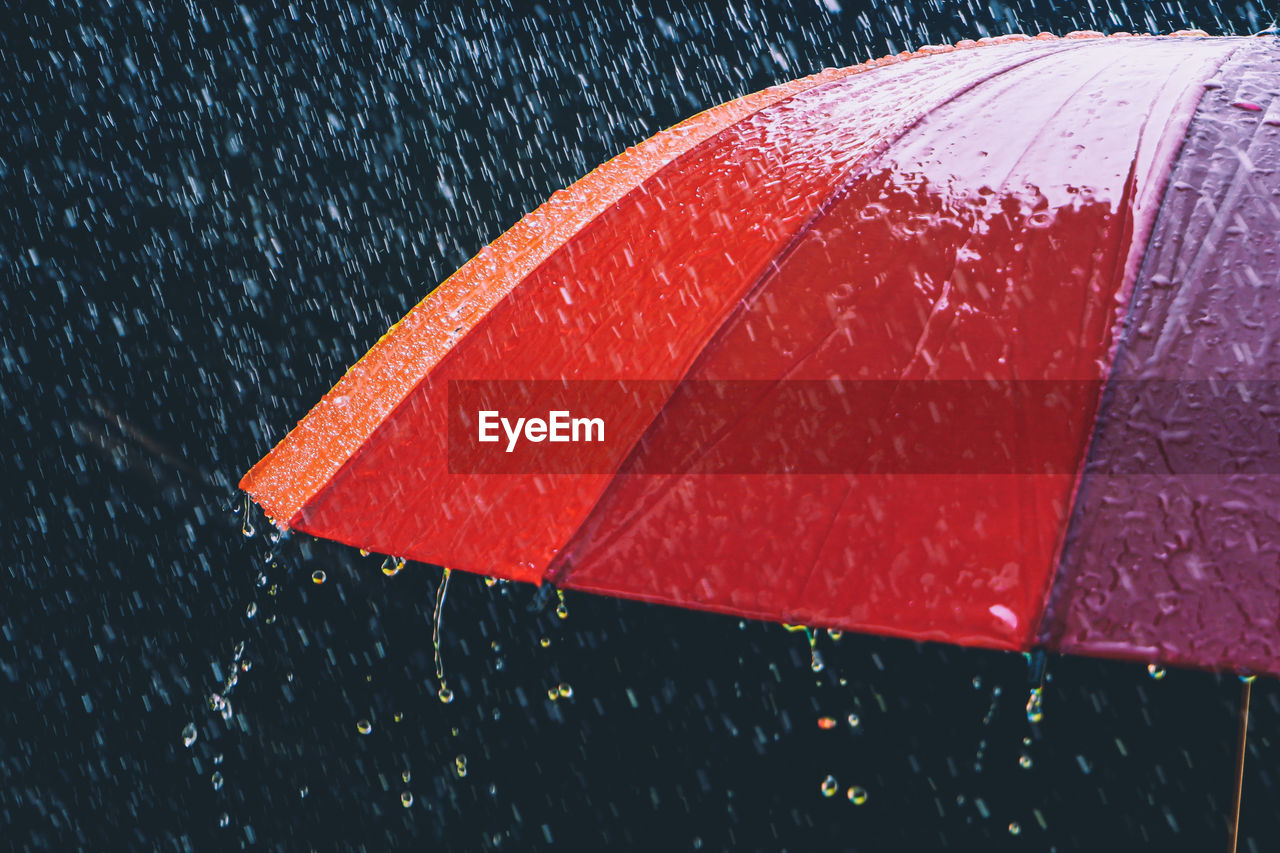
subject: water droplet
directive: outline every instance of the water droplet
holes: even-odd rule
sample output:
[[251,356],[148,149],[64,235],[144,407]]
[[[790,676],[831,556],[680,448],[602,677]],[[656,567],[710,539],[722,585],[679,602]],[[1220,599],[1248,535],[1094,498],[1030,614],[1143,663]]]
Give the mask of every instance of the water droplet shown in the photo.
[[972,680],[972,685],[974,689],[981,689],[982,684],[982,680],[980,676],[974,676]]
[[565,601],[563,592],[557,589],[556,593],[559,600],[556,610],[557,616],[561,619],[566,619],[569,614],[566,602]]
[[823,796],[828,798],[834,796],[838,789],[838,783],[834,776],[829,775],[822,781],[820,789]]
[[408,808],[412,805],[414,799],[412,793],[408,791],[404,791],[400,797],[401,802],[403,807]]
[[846,795],[849,801],[855,805],[859,806],[865,803],[868,798],[868,792],[861,786],[853,786],[847,789]]
[[455,760],[455,769],[459,778],[465,777],[467,774],[467,759],[465,755],[458,755]]
[[254,537],[256,530],[250,521],[247,512],[242,523],[242,534],[246,537]]
[[399,712],[396,712],[393,717],[393,721],[397,723],[401,722],[403,719],[403,713]]
[[384,561],[381,567],[382,572],[385,576],[392,577],[396,576],[404,567],[405,563],[405,559],[389,556]]
[[823,716],[818,719],[817,724],[820,729],[825,730],[833,729],[837,723],[833,717]]
[[402,772],[402,779],[407,785],[411,780],[411,771],[407,769]]
[[539,641],[541,648],[547,648],[552,643],[548,637],[542,637]]
[[1029,697],[1026,706],[1026,715],[1029,722],[1034,723],[1040,723],[1043,719],[1043,703],[1042,696],[1043,688],[1037,687],[1030,690]]
[[1021,831],[1021,826],[1016,820],[1008,825],[1008,831],[1010,835],[1015,836],[1020,835]]
[[361,557],[367,557],[371,552],[366,549],[362,548],[358,550]]
[[1256,675],[1249,674],[1251,675],[1239,675],[1240,680],[1244,683],[1253,683],[1256,679]]
[[858,728],[860,725],[860,719],[858,715],[852,713],[847,716],[847,721],[850,727],[854,728]]
[[322,570],[315,570],[311,577],[314,584],[323,584],[326,579],[326,573]]
[[193,722],[189,722],[184,728],[182,732],[182,738],[185,747],[191,747],[197,739],[197,730]]
[[255,617],[257,613],[258,609],[256,602],[250,602],[246,608],[246,616],[251,619]]
[[818,635],[815,631],[804,625],[794,625],[783,622],[782,627],[789,632],[804,632],[811,651],[811,670],[816,673],[822,671],[824,667],[823,661],[821,656],[817,649],[817,639]]
[[1148,665],[1147,670],[1150,677],[1154,680],[1162,680],[1166,676],[1166,672],[1165,668],[1157,664],[1153,663]]
[[226,828],[230,823],[230,819],[229,814],[224,812],[220,816],[218,820],[218,828]]
[[211,782],[213,790],[217,791],[223,787],[224,781],[223,774],[219,771],[215,771],[211,776]]
[[438,696],[441,702],[447,704],[453,701],[453,692],[447,687],[441,650],[441,637],[443,606],[446,598],[448,585],[451,574],[449,567],[443,567],[442,576],[436,595],[433,612],[433,628],[432,639],[435,670],[439,684]]
[[842,630],[836,629],[828,629],[827,633],[830,639],[834,641],[838,641],[842,638],[843,634]]
[[548,688],[547,693],[549,700],[554,701],[558,700],[559,696],[559,693],[556,687]]
[[1019,759],[1019,766],[1023,769],[1029,769],[1032,767],[1033,763],[1031,756],[1025,752],[1021,752]]
[[571,698],[573,695],[573,688],[567,683],[561,683],[556,690],[561,698]]
[[363,735],[369,734],[372,730],[372,726],[369,720],[365,719],[361,719],[356,723],[356,728],[359,733]]
[[307,798],[309,794],[309,787],[304,785],[299,788],[299,798],[303,799]]
[[492,588],[498,583],[498,579],[493,577],[485,577],[484,582],[486,586]]

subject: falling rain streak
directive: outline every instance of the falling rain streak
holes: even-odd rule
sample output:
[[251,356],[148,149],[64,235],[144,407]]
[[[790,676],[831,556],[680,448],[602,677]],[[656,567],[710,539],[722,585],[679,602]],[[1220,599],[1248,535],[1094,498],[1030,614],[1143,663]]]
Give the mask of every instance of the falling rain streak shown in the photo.
[[[774,626],[571,592],[573,619],[525,609],[534,593],[518,582],[454,589],[449,640],[453,688],[445,683],[440,625],[449,573],[432,592],[415,591],[402,558],[359,563],[353,549],[282,531],[236,490],[238,480],[412,304],[530,210],[627,147],[718,103],[808,74],[924,46],[1021,31],[1262,31],[1278,10],[1266,2],[878,2],[622,4],[423,4],[412,9],[339,3],[117,4],[107,10],[46,4],[9,17],[5,50],[6,204],[0,246],[10,284],[0,288],[0,391],[11,485],[0,613],[0,816],[5,844],[21,849],[532,849],[897,849],[1221,849],[1226,793],[1208,780],[1221,774],[1239,683],[1170,667],[1066,661],[1023,715],[1023,675],[1005,653],[969,650],[809,631],[807,648]],[[1274,849],[1280,826],[1265,773],[1277,765],[1275,683],[1257,680],[1240,849]],[[1256,121],[1258,144],[1278,127],[1268,92],[1239,92],[1232,121]],[[1247,504],[1195,519],[1267,555],[1273,544],[1244,533]],[[1219,286],[1254,295],[1264,315],[1276,287],[1241,264]],[[1170,579],[1235,570],[1187,562],[1187,540],[1168,538]],[[1258,162],[1240,187],[1275,170],[1249,147],[1224,150],[1220,163]],[[1253,340],[1216,343],[1246,366],[1270,351]],[[1155,488],[1156,511],[1193,512]],[[1211,244],[1218,251],[1240,226],[1233,218]],[[980,738],[989,744],[981,772],[970,764]],[[433,660],[421,640],[430,612]],[[953,199],[940,199],[939,217],[954,217]],[[1213,208],[1221,195],[1185,193]],[[974,276],[952,287],[989,287]],[[882,217],[886,230],[916,226]]]

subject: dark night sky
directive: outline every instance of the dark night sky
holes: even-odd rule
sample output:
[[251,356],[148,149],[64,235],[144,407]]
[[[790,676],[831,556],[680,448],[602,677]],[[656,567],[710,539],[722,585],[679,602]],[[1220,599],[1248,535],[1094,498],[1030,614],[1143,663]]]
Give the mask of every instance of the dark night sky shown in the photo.
[[[1276,14],[1258,2],[822,2],[737,9],[705,4],[371,7],[246,4],[165,12],[139,2],[11,13],[0,33],[3,209],[0,213],[0,406],[5,414],[0,626],[0,846],[40,850],[311,848],[778,850],[1208,850],[1225,848],[1239,684],[1234,677],[1177,671],[1158,681],[1137,665],[1051,658],[1043,723],[1026,721],[1027,662],[1018,656],[856,636],[819,640],[827,668],[814,674],[804,636],[769,624],[569,594],[567,620],[532,589],[455,575],[445,607],[443,650],[456,701],[436,700],[430,618],[439,568],[415,565],[388,579],[375,558],[301,536],[278,545],[240,535],[234,483],[408,307],[520,216],[612,154],[695,112],[785,79],[919,45],[1014,31],[1093,29],[1258,31]],[[1269,850],[1280,844],[1280,690],[1257,682],[1241,849]],[[209,707],[241,642],[246,644],[229,720]],[[852,806],[843,791],[864,786],[868,802]],[[569,683],[573,697],[549,701],[547,690]],[[825,799],[819,787],[829,773],[841,792]]]

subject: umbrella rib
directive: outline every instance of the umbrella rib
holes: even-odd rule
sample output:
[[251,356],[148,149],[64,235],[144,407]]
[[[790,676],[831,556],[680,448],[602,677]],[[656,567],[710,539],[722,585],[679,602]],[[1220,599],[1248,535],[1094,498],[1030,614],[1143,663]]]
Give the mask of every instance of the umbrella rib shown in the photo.
[[[825,533],[821,544],[815,554],[814,562],[811,566],[807,575],[800,587],[802,591],[807,587],[817,567],[818,560],[825,545],[826,540],[829,536],[848,498],[852,491],[853,485],[851,481],[846,487],[844,494],[833,515],[832,520]],[[937,312],[946,298],[946,290],[944,289],[943,294],[939,301],[935,302],[934,309],[922,330],[912,357],[904,371],[905,372],[916,359],[923,350],[924,342],[928,336],[931,327],[933,323],[933,318],[937,316]],[[1037,615],[1035,620],[1028,623],[1028,628],[1024,641],[1032,639],[1037,635],[1040,623],[1046,610],[1046,606],[1042,604]],[[1019,68],[1022,65],[1017,65],[1003,70],[998,74],[979,82],[952,97],[933,108],[936,109],[944,105],[949,101],[959,97],[969,91],[984,83],[989,82],[1002,74]],[[1104,69],[1099,69],[1069,95],[1063,100],[1068,101],[1077,95],[1082,91],[1089,82],[1094,80],[1103,73]],[[1009,177],[1016,169],[1031,149],[1030,143],[1011,165],[1006,175],[1004,182],[1007,183]],[[805,357],[805,358],[832,337],[835,333],[834,329],[824,337]],[[1121,203],[1123,208],[1125,199],[1129,198],[1130,193],[1132,189],[1132,183],[1126,180],[1126,186]],[[908,127],[898,139],[902,138],[909,134],[914,127],[926,116],[922,115],[920,120]],[[895,388],[888,399],[892,400],[897,394],[903,380],[899,379]],[[1046,589],[1037,597],[1043,600],[1047,597],[1051,584],[1045,582]],[[1058,50],[1050,54],[1039,57],[1035,59],[1048,58],[1058,55]],[[1236,51],[1232,51],[1226,58],[1224,58],[1221,64],[1226,64]],[[1092,272],[1096,269],[1096,265],[1090,272],[1090,278],[1094,277]],[[1135,159],[1139,150],[1135,148]],[[1133,174],[1133,167],[1131,164],[1130,174]],[[1144,119],[1143,129],[1145,130],[1146,122]],[[1085,42],[1081,47],[1090,43]],[[1080,322],[1084,322],[1083,315]],[[1054,563],[1059,562],[1055,558]]]
[[[763,286],[789,256],[795,252],[800,242],[816,225],[884,155],[894,143],[908,134],[924,121],[932,112],[997,77],[1032,63],[1081,46],[1082,42],[1053,42],[1050,46],[1036,45],[1015,63],[994,71],[978,80],[961,87],[927,109],[900,130],[873,146],[869,152],[849,168],[846,174],[815,208],[813,213],[795,231],[781,250],[768,260],[733,308],[729,309],[708,336],[708,341],[712,340],[760,294]],[[560,555],[553,557],[543,577],[557,584],[567,580],[572,571],[569,561],[560,556],[568,553],[584,528],[590,526],[592,518],[609,491],[607,487],[596,496],[577,530],[560,549]],[[658,498],[651,498],[635,509],[598,544],[605,546],[612,542],[634,523],[645,517],[657,506]],[[705,356],[706,347],[689,362],[673,386],[673,390],[685,381]],[[719,430],[707,446],[708,450],[715,447],[725,435],[727,428]],[[827,335],[807,351],[802,358],[807,358],[831,336]],[[632,455],[646,434],[642,430],[630,451]],[[848,78],[842,78],[817,88],[834,85]],[[783,380],[793,372],[788,371]]]
[[[439,356],[435,364],[405,388],[400,396],[356,447],[352,448],[321,484],[316,487],[285,522],[288,526],[307,531],[304,513],[321,499],[324,494],[339,488],[366,447],[374,442],[403,409],[409,406],[420,388],[431,381],[433,372],[442,370],[454,357],[457,350],[452,346]],[[664,175],[686,159],[695,155],[759,113],[786,103],[800,96],[832,86],[849,77],[865,73],[867,69],[857,66],[835,72],[838,76],[788,94],[754,108],[669,159],[646,177],[579,224],[573,235],[581,234],[609,210],[638,193],[647,193],[650,182],[661,182]],[[397,328],[405,324],[442,292],[442,288],[462,275],[467,268],[519,227],[517,223],[411,308],[360,361],[354,364],[305,419],[241,480],[242,489],[265,460],[289,444],[294,435],[348,379],[366,358],[386,342]],[[768,93],[824,76],[824,72],[747,95],[703,112],[708,113],[735,103],[752,99],[767,100]],[[547,265],[564,245],[560,244],[521,276],[520,282],[526,281]],[[630,155],[630,150],[617,156],[568,188],[566,193],[613,163]],[[512,296],[517,287],[513,287],[495,299],[489,310]],[[670,133],[697,121],[701,113],[664,132]],[[464,338],[480,330],[483,317],[463,334]],[[467,293],[468,298],[482,287],[476,282]],[[368,543],[348,542],[352,546],[361,547]],[[552,199],[533,212],[552,204]],[[550,576],[549,570],[544,570],[544,579]],[[635,147],[640,148],[652,139]],[[582,517],[589,517],[590,509]]]
[[[925,348],[925,342],[935,328],[934,318],[941,316],[940,312],[945,305],[949,304],[950,281],[944,283],[943,289],[921,331],[911,357],[901,373],[909,372]],[[850,483],[831,517],[817,548],[814,559],[804,580],[800,585],[802,596],[817,568],[818,558],[824,549],[842,509],[852,488],[852,483]],[[800,358],[780,381],[784,381],[798,369],[802,363],[819,350],[838,333],[838,330],[833,330],[825,335]],[[935,110],[971,91],[979,85],[990,82],[1001,75],[997,73],[960,92],[930,109]],[[1035,140],[1033,139],[1011,164],[1002,183],[1007,183],[1009,177],[1016,169],[1030,151]],[[1077,94],[1090,82],[1103,73],[1106,69],[1099,69],[1064,99],[1069,100]],[[888,397],[890,406],[904,380],[900,377],[893,392]],[[920,120],[905,129],[895,142],[908,136]],[[1020,67],[1020,65],[1002,70],[1002,74]],[[870,163],[865,171],[869,170],[875,163]],[[727,428],[721,432],[721,436],[727,434]],[[921,121],[928,114],[921,115]],[[1056,50],[1053,55],[1057,55]]]
[[[406,373],[405,363],[383,365],[379,373],[372,373],[370,357],[376,353],[390,358],[398,337],[416,325],[431,325],[431,310],[444,310],[439,301],[445,295],[464,306],[482,296],[492,301],[486,312],[509,297],[515,288],[485,297],[482,268],[484,260],[504,240],[532,239],[519,237],[530,217],[523,218],[415,304],[359,361],[352,365],[306,417],[242,478],[240,485],[268,509],[275,509],[285,524],[305,530],[304,513],[324,491],[332,489],[361,451],[412,397],[415,391],[455,352],[454,346],[438,354],[434,363],[423,369],[411,369],[416,379],[388,378],[387,374]],[[582,232],[618,203],[638,192],[676,165],[760,112],[865,71],[866,67],[858,66],[822,73],[756,92],[698,114],[614,157],[562,192],[598,193],[598,210],[574,226],[573,235]],[[399,395],[356,445],[335,444],[333,436],[353,426],[334,413],[331,400],[359,390],[352,388],[365,374],[385,386],[378,394]],[[680,134],[696,135],[699,121],[712,121],[711,114],[736,104],[746,104],[743,114],[719,127],[662,162],[615,198],[598,185],[616,172],[625,177],[630,169],[643,171],[642,151],[649,145],[659,152],[664,144],[678,147]],[[295,459],[340,454],[342,459],[315,482],[305,479],[300,485],[295,474],[281,483],[280,464],[295,465]],[[570,196],[557,193],[532,213],[550,215]],[[531,265],[519,280],[523,281],[543,267],[559,250],[559,244]],[[537,243],[523,249],[521,255],[540,252]],[[464,293],[453,293],[469,278],[474,279]],[[330,435],[313,435],[303,428],[307,425]],[[463,333],[464,338],[479,328],[479,320]],[[302,488],[308,494],[299,501],[293,493]],[[274,467],[263,467],[273,457],[278,460]],[[323,423],[326,419],[339,421],[336,425]],[[472,303],[468,313],[476,313]],[[800,85],[812,81],[807,88]]]
[[[960,89],[921,113],[915,120],[851,170],[851,175],[819,208],[815,214],[792,239],[786,250],[780,255],[779,262],[796,249],[803,238],[837,202],[849,193],[857,180],[870,172],[883,158],[893,144],[907,137],[935,111],[1002,76],[1038,61],[1050,59],[1075,47],[1083,47],[1083,42],[1031,56],[1016,64],[1011,65]],[[810,564],[803,579],[796,587],[795,600],[803,600],[805,592],[817,571],[822,555],[853,490],[857,478],[849,478],[813,554]],[[838,333],[834,328],[826,334],[797,361],[775,385],[793,375],[805,361]],[[891,380],[895,386],[887,398],[886,407],[895,398],[905,380],[901,374]],[[765,275],[751,290],[759,293],[769,276]],[[930,324],[926,323],[917,342],[917,349],[928,332]],[[717,442],[728,432],[723,430]]]
[[[1138,301],[1146,290],[1141,286],[1149,273],[1153,258],[1147,256],[1136,272],[1121,330],[1116,337],[1115,351],[1111,358],[1105,385],[1099,399],[1084,457],[1078,467],[1069,504],[1070,509],[1056,549],[1055,569],[1042,594],[1035,636],[1040,643],[1056,644],[1050,612],[1052,601],[1070,598],[1074,592],[1074,581],[1065,570],[1071,532],[1077,527],[1084,511],[1084,498],[1089,487],[1083,475],[1099,438],[1099,422],[1114,395],[1111,374],[1117,364],[1121,364],[1128,350],[1133,333],[1147,317]],[[1186,147],[1188,138],[1186,134],[1208,91],[1202,91],[1183,128],[1183,137],[1172,157],[1173,167],[1164,175],[1164,186],[1155,197],[1160,200],[1143,243],[1144,250],[1165,211],[1164,200],[1176,177],[1178,164]],[[1214,77],[1249,45],[1243,44],[1231,50],[1213,67],[1206,79]],[[1181,232],[1177,232],[1180,246],[1172,251],[1175,258],[1181,253]],[[1144,119],[1143,130],[1148,126]],[[1058,626],[1059,632],[1066,624]]]
[[[1013,64],[999,69],[956,90],[928,108],[899,131],[877,145],[863,158],[853,165],[834,190],[817,205],[814,212],[796,231],[782,250],[768,262],[754,284],[749,287],[733,309],[727,312],[708,339],[712,340],[737,316],[759,297],[765,284],[790,255],[794,253],[803,239],[832,208],[851,191],[856,182],[870,172],[896,142],[910,134],[936,110],[1003,75],[1031,64],[1082,46],[1088,42],[1055,43],[1049,48],[1038,49]],[[654,490],[653,496],[616,527],[598,546],[606,547],[634,524],[646,517],[659,505],[662,490]],[[816,570],[819,557],[852,487],[851,482],[846,487],[799,589],[803,590]],[[769,383],[770,388],[790,377],[803,361],[810,356],[835,334],[834,330],[825,335],[804,353],[782,377]],[[556,558],[546,576],[559,585],[572,575],[572,567]],[[698,458],[702,458],[726,436],[730,427],[724,427],[714,436]],[[584,517],[583,527],[587,525],[607,492],[607,487],[598,497]],[[680,381],[684,382],[705,356],[705,348],[685,371]]]
[[[1071,508],[1075,507],[1078,500],[1090,448],[1096,439],[1098,415],[1104,410],[1106,387],[1096,401],[1082,455],[1078,460],[1067,507],[1066,524],[1059,524],[1051,565],[1036,599],[1039,603],[1032,631],[1027,639],[1033,645],[1041,635],[1056,581],[1063,570],[1062,558],[1065,550],[1067,537],[1075,516]],[[1112,265],[1112,277],[1123,276],[1129,267],[1129,258],[1137,248],[1139,236],[1133,227],[1135,219],[1132,206],[1137,186],[1137,169],[1138,157],[1152,116],[1146,115],[1141,126],[1119,208],[1127,216],[1131,242],[1127,252],[1117,252]],[[1116,335],[1119,340],[1106,371],[1108,375],[1119,357],[1125,334],[1123,329]],[[1131,306],[1137,292],[1137,283],[1141,278],[1142,270],[1136,270],[1133,285],[1121,284],[1121,292],[1128,285]],[[1077,329],[1078,338],[1084,341],[1088,324],[1088,315],[1082,312]],[[1164,186],[1157,197],[1162,196],[1172,179],[1173,169],[1169,169],[1164,176]],[[1210,73],[1215,73],[1233,57],[1236,51],[1231,51]],[[1167,89],[1176,72],[1173,68],[1160,88]],[[1182,149],[1181,144],[1173,156],[1175,164]],[[1152,225],[1147,228],[1147,239],[1154,226],[1155,216],[1152,216]],[[1090,269],[1090,280],[1098,267],[1095,262]]]

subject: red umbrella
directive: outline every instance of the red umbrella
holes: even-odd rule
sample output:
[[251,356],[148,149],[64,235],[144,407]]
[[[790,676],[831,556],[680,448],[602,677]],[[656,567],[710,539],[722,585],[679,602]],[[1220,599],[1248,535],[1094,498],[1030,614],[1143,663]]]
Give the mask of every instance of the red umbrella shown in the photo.
[[1065,38],[1012,36],[921,50],[791,82],[711,109],[619,155],[518,222],[406,315],[240,483],[278,524],[377,552],[513,579],[768,619],[1014,650],[1048,649],[1246,672],[1280,674],[1280,497],[1269,381],[1280,358],[1280,46],[1275,38],[1107,37],[1085,32]]

